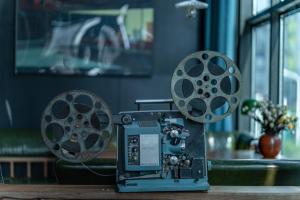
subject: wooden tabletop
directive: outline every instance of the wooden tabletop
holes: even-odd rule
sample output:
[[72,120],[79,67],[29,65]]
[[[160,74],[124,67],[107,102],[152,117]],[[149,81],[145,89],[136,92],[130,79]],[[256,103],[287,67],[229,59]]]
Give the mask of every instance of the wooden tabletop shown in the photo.
[[271,187],[267,186],[213,186],[207,193],[195,192],[170,192],[148,193],[115,193],[115,186],[84,186],[76,185],[78,186],[70,185],[0,185],[0,199],[165,199],[163,200],[172,199],[183,199],[220,200],[230,200],[234,199],[245,200],[267,200],[300,199],[300,187],[280,186]]

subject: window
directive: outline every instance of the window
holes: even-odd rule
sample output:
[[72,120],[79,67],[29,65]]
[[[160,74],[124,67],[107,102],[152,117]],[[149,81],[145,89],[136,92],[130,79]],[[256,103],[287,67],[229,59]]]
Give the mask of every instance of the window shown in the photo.
[[[300,119],[300,30],[300,1],[266,0],[252,0],[252,10],[248,9],[249,5],[249,1],[241,1],[241,21],[246,25],[241,27],[242,36],[240,41],[242,49],[240,52],[240,66],[244,68],[248,73],[243,74],[243,81],[251,87],[251,92],[246,95],[258,100],[269,99],[274,103],[288,105],[290,112],[296,115]],[[281,134],[282,140],[282,145],[281,158],[292,159],[300,159],[300,120],[297,121],[295,134],[285,133]],[[254,137],[258,138],[260,129],[259,127],[248,119],[243,119],[240,117],[239,130],[250,129]],[[251,78],[248,76],[251,71]],[[252,69],[249,71],[246,69]]]

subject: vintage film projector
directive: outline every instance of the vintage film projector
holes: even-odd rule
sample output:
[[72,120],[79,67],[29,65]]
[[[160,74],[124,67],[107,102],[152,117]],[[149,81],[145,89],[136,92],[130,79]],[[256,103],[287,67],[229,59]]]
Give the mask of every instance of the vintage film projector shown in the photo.
[[[117,160],[116,181],[119,192],[179,191],[189,191],[193,190],[204,191],[209,189],[208,177],[207,173],[208,165],[205,146],[205,124],[219,121],[232,113],[238,107],[241,82],[240,72],[233,61],[220,53],[211,51],[201,51],[192,54],[183,59],[174,71],[171,82],[172,100],[136,100],[137,105],[148,103],[158,104],[163,103],[170,103],[170,110],[146,110],[128,111],[113,115],[104,100],[89,92],[83,91],[69,91],[59,95],[52,100],[46,108],[42,116],[41,129],[43,139],[51,151],[59,158],[66,161],[82,163],[100,156],[102,151],[107,147],[114,131],[117,135]],[[172,102],[177,106],[178,110],[172,110]]]

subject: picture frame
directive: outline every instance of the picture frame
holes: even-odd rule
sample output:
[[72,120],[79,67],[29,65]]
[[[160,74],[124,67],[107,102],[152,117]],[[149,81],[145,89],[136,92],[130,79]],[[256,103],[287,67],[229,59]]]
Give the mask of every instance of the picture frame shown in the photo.
[[80,75],[95,76],[99,75],[136,76],[146,76],[151,75],[153,66],[153,55],[154,33],[153,27],[154,19],[154,11],[152,1],[144,0],[140,1],[124,0],[109,1],[105,0],[92,0],[88,1],[80,0],[16,0],[16,17],[15,52],[15,74],[46,74],[69,75]]

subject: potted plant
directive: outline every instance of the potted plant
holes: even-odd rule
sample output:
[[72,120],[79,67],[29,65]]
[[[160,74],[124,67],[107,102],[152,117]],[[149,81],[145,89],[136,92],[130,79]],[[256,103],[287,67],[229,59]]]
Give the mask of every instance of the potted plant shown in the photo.
[[278,136],[284,129],[293,133],[294,132],[297,120],[297,117],[288,113],[288,107],[286,106],[275,105],[270,101],[259,101],[252,99],[248,99],[243,102],[242,107],[242,111],[241,111],[243,115],[247,115],[253,119],[261,125],[262,130],[261,132],[262,134],[259,139],[259,149],[264,158],[275,158],[279,153],[281,149],[281,140]]

